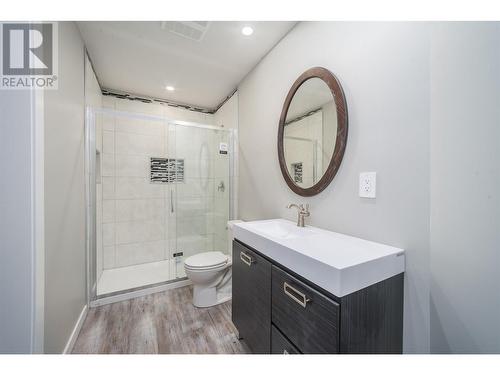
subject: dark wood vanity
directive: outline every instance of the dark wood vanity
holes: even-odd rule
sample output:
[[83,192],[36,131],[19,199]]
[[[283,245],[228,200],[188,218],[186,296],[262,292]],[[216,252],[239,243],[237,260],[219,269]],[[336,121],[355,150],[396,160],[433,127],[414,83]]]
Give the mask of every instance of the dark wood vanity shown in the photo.
[[326,353],[330,354],[363,353],[402,353],[403,307],[403,272],[397,275],[340,298],[328,292],[239,241],[234,239],[233,244],[232,294],[232,320],[238,330],[240,339],[244,341],[253,353],[298,354]]

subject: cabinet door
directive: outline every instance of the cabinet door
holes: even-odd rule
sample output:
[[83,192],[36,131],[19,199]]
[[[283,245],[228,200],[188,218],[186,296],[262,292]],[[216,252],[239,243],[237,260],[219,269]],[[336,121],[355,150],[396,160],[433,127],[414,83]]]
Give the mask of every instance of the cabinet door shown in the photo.
[[245,246],[238,242],[233,240],[232,290],[232,320],[238,330],[240,336],[254,353],[270,353],[271,329],[271,263]]
[[301,354],[296,347],[272,324],[271,342],[272,354]]

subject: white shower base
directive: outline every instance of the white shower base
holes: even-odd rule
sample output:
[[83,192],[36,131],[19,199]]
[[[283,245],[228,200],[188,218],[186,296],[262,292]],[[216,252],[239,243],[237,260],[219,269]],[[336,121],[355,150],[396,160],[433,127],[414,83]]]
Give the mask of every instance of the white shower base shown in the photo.
[[182,278],[186,276],[184,270],[183,261],[167,260],[105,270],[104,270],[97,284],[97,296],[144,286]]

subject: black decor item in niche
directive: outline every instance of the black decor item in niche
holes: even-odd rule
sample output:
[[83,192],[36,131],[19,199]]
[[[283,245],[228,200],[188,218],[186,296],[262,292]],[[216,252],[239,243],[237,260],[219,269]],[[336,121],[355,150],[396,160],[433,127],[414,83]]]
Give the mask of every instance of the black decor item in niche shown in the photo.
[[150,162],[150,183],[164,183],[162,184],[178,182],[184,182],[184,159],[166,158],[159,158],[151,157]]

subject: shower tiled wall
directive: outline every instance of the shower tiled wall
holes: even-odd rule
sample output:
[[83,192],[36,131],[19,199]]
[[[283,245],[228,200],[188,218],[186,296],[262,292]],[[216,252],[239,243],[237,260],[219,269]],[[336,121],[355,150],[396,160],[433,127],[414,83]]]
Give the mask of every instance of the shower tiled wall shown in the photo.
[[149,183],[149,158],[153,156],[161,157],[166,155],[166,135],[164,122],[158,121],[149,121],[122,116],[104,115],[103,124],[102,178],[103,200],[103,263],[104,269],[119,267],[168,259],[168,248],[166,241],[167,223],[165,205],[166,196],[163,185]]

